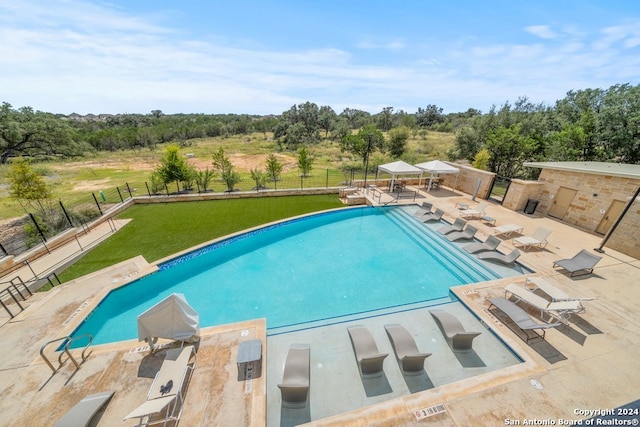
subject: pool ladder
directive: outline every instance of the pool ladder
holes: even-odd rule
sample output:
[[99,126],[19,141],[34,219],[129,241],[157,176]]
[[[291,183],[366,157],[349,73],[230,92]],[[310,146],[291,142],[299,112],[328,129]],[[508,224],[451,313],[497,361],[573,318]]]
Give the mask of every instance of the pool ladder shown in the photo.
[[[75,367],[77,372],[81,366],[87,359],[92,352],[91,350],[88,354],[87,351],[92,342],[93,338],[94,337],[90,334],[75,337],[67,336],[51,340],[47,342],[41,347],[40,352],[41,356],[53,372],[53,374],[57,373],[67,360],[71,360]],[[63,349],[58,356],[58,367],[56,368],[45,354],[45,348],[52,344],[61,341],[66,341]],[[68,348],[73,342],[86,337],[90,340],[81,353],[81,359],[79,363]],[[67,355],[67,358],[63,360],[64,355]]]

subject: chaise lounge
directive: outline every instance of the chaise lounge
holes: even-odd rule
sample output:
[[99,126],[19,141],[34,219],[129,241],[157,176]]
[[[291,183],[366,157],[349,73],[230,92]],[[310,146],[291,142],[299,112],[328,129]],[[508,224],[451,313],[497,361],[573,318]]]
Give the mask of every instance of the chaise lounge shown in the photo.
[[[493,306],[501,311],[515,323],[515,325],[525,333],[526,337],[525,342],[536,337],[545,338],[546,329],[553,328],[561,325],[561,322],[539,324],[521,308],[512,302],[502,297],[498,297],[489,300],[490,304],[489,309]],[[533,332],[537,335],[534,337],[529,337],[528,330]],[[541,330],[542,334],[535,333],[535,330]]]
[[419,374],[424,368],[424,360],[432,354],[430,353],[420,353],[414,340],[410,333],[402,326],[398,324],[388,324],[384,326],[395,352],[395,354],[404,374]]
[[466,252],[473,254],[478,252],[489,251],[495,251],[501,242],[501,240],[494,236],[489,236],[485,242],[476,242],[465,245],[463,248]]
[[566,322],[567,317],[572,313],[577,313],[582,311],[580,301],[564,301],[550,302],[529,290],[512,283],[505,286],[505,298],[507,293],[511,293],[517,300],[525,303],[536,309],[540,310],[540,317],[543,318],[544,314],[546,314],[563,322]]
[[590,298],[574,297],[570,296],[560,289],[543,278],[539,277],[530,277],[525,280],[525,287],[532,292],[539,289],[551,298],[554,302],[565,301],[578,301],[580,310],[578,313],[581,313],[587,310],[580,301],[587,301],[594,300],[594,298]]
[[472,341],[482,332],[476,332],[466,331],[464,327],[457,318],[448,312],[441,310],[430,310],[430,314],[434,319],[453,351],[460,352],[468,352],[472,350]]
[[282,382],[277,386],[281,389],[283,407],[294,407],[303,406],[306,404],[310,383],[310,347],[306,344],[292,344],[289,349],[285,363]]
[[551,233],[551,231],[541,227],[540,227],[530,236],[524,236],[518,237],[513,239],[513,246],[521,246],[525,250],[531,247],[536,247],[542,249],[548,244],[547,238]]
[[447,240],[451,241],[455,241],[464,239],[468,240],[473,238],[478,230],[477,228],[469,224],[461,231],[456,231],[450,233],[445,236]]
[[572,277],[579,271],[586,270],[586,274],[592,273],[595,266],[602,258],[591,253],[583,249],[570,259],[562,259],[554,262],[553,267],[559,266],[570,272]]
[[466,221],[463,219],[459,218],[454,221],[454,223],[450,225],[446,225],[437,229],[437,231],[441,234],[446,235],[452,232],[458,231],[462,231],[465,225],[466,225]]
[[[183,407],[183,387],[189,371],[193,372],[196,365],[196,358],[195,347],[191,345],[181,348],[175,348],[167,350],[162,366],[156,375],[147,396],[147,400],[137,408],[128,414],[124,419],[138,418],[138,426],[161,422],[165,425],[170,421],[178,422],[181,416]],[[189,363],[193,355],[193,364]]]
[[423,217],[424,215],[431,214],[431,209],[432,211],[433,204],[429,202],[423,202],[421,206],[413,215],[419,218]]
[[423,216],[419,217],[420,220],[426,223],[426,222],[435,221],[440,221],[444,215],[444,211],[442,209],[436,208],[437,209],[433,212],[424,214]]
[[378,376],[383,374],[383,367],[384,359],[389,355],[386,353],[380,353],[376,344],[368,329],[361,325],[357,325],[348,328],[348,332],[350,337],[356,360],[363,376]]
[[521,252],[516,248],[508,254],[503,254],[497,250],[482,252],[476,256],[480,259],[494,261],[507,265],[512,264],[521,256]]
[[54,427],[77,427],[82,426],[86,427],[91,424],[95,416],[110,400],[114,393],[112,390],[108,392],[98,393],[87,396],[74,406],[61,418],[57,421]]
[[473,209],[460,210],[460,215],[462,218],[469,219],[479,219],[484,217],[485,216],[485,212],[487,205],[486,203],[480,203]]

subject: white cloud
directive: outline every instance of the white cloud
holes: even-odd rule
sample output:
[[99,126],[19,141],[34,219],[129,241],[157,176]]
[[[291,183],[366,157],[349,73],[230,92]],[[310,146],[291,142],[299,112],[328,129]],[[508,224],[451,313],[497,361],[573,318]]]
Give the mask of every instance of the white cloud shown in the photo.
[[557,35],[549,26],[545,25],[535,25],[533,26],[529,26],[524,28],[525,31],[540,38],[545,39],[554,39]]

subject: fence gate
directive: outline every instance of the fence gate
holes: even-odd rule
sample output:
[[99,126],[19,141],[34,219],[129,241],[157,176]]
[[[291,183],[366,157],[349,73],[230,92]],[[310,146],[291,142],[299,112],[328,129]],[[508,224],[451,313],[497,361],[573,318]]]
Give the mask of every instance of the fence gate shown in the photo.
[[493,181],[490,192],[489,199],[501,204],[502,204],[511,183],[511,178],[496,175]]

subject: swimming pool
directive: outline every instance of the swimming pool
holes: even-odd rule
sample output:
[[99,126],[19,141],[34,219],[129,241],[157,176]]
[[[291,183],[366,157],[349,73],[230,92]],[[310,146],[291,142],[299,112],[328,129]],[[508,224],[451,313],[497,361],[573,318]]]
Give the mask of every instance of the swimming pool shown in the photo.
[[112,291],[85,320],[73,335],[92,334],[94,345],[137,338],[136,316],[172,293],[183,293],[190,305],[199,313],[201,327],[265,317],[269,332],[294,327],[301,329],[314,322],[330,321],[344,316],[392,308],[401,309],[410,305],[453,298],[448,289],[453,286],[502,277],[412,217],[409,209],[401,207],[361,207],[318,214],[281,223],[225,240],[160,265],[160,271]]

